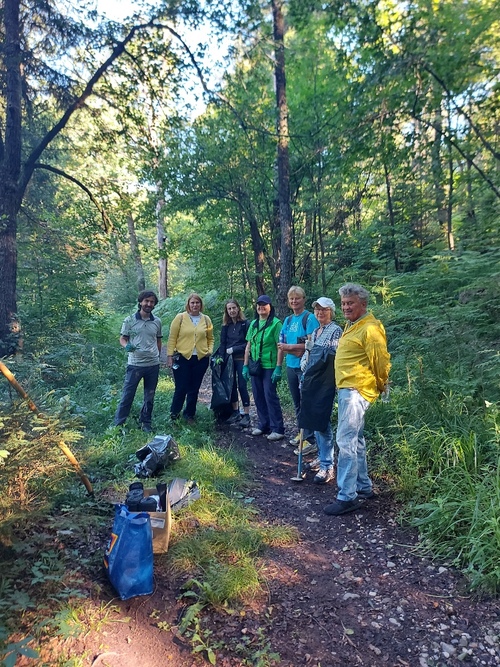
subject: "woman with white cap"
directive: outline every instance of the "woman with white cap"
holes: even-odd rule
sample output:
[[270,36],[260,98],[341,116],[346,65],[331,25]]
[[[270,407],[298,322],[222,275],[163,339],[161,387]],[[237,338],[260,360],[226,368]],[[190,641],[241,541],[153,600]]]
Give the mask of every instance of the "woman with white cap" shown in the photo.
[[299,427],[313,429],[318,447],[318,458],[308,465],[308,469],[317,472],[314,478],[314,483],[321,484],[329,482],[334,478],[333,464],[334,458],[334,449],[333,432],[330,419],[335,395],[335,380],[334,365],[335,353],[343,330],[334,322],[335,310],[334,302],[329,297],[320,297],[313,303],[314,313],[320,325],[312,334],[310,339],[306,343],[306,350],[301,361],[301,366],[303,373],[301,392],[301,411],[299,417]]

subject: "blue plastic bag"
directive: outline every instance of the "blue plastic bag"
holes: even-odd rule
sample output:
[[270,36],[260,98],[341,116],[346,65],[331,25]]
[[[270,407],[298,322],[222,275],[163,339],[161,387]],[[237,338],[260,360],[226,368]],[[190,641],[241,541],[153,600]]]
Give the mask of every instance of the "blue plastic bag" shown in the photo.
[[132,597],[151,594],[154,588],[153,575],[153,555],[151,522],[149,514],[145,512],[129,512],[125,505],[117,504],[115,508],[115,516],[110,540],[104,558],[104,564],[111,582],[122,600],[126,600]]

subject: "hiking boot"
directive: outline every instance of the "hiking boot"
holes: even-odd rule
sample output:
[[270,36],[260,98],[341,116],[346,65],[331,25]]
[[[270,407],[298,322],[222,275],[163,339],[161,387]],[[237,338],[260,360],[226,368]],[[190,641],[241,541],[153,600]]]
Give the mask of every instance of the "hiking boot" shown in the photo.
[[295,445],[296,447],[299,443],[300,439],[300,434],[297,434],[294,438],[290,439],[289,442],[291,445]]
[[362,499],[363,500],[372,499],[377,497],[377,495],[373,490],[371,487],[370,489],[360,490],[357,491],[358,498]]
[[324,508],[324,513],[328,515],[337,516],[345,514],[354,511],[358,509],[362,506],[362,502],[357,498],[356,499],[347,501],[338,500],[338,499]]
[[268,441],[278,441],[284,438],[284,434],[282,434],[275,432],[271,432],[267,437]]
[[[311,443],[304,439],[303,444],[302,451],[302,455],[304,456],[312,454],[316,454],[318,452],[318,448],[316,443]],[[299,448],[294,449],[294,454],[299,455]]]
[[233,414],[224,422],[229,425],[238,423],[241,419],[241,415],[240,415],[239,411],[233,411]]
[[320,469],[312,481],[316,484],[326,484],[334,479],[334,470],[333,466],[326,469]]
[[238,425],[242,428],[247,428],[249,427],[251,423],[249,414],[243,414],[243,415],[238,423]]
[[312,461],[304,464],[303,469],[306,472],[316,472],[321,469],[320,468],[320,458],[316,458]]

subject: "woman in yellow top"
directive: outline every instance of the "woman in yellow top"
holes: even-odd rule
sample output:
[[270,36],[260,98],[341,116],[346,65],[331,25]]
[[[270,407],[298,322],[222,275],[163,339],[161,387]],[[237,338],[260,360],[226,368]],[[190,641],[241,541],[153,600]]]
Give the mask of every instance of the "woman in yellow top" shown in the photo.
[[202,313],[203,305],[202,297],[195,293],[191,293],[186,300],[185,312],[178,314],[171,323],[167,346],[167,366],[173,369],[175,389],[170,411],[172,420],[178,419],[185,402],[183,417],[188,421],[192,421],[195,416],[199,390],[204,376],[209,364],[209,358],[213,351],[214,338],[213,333],[213,326],[210,318]]

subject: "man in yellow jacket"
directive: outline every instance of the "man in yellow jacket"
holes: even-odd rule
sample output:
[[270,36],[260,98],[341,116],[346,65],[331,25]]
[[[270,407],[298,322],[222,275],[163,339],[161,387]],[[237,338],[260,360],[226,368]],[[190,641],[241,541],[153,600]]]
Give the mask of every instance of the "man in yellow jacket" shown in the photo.
[[363,435],[365,413],[371,403],[388,390],[388,379],[390,367],[390,356],[388,352],[385,330],[381,322],[367,311],[369,292],[359,284],[349,283],[339,289],[342,310],[347,322],[337,348],[335,363],[335,380],[338,392],[338,414],[337,443],[339,450],[337,473],[338,492],[336,501],[323,508],[326,514],[336,516],[354,511],[360,507],[362,500],[374,497],[371,480],[368,476],[365,439]]

